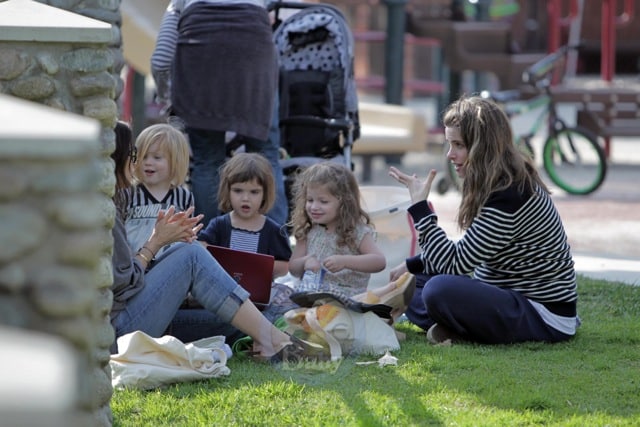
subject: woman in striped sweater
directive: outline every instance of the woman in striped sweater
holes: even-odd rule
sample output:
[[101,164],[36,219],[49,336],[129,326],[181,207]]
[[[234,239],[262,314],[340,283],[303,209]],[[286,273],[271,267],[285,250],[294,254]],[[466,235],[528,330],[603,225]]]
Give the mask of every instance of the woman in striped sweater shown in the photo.
[[465,233],[459,241],[452,241],[437,224],[437,217],[429,207],[427,200],[436,171],[432,170],[424,180],[391,167],[389,175],[408,187],[413,204],[409,209],[419,235],[420,254],[397,267],[391,273],[392,280],[407,271],[423,275],[424,285],[418,288],[406,314],[411,321],[426,330],[428,340],[435,344],[451,341],[469,341],[492,344],[503,344],[530,341],[556,342],[568,340],[575,335],[578,326],[576,280],[574,264],[563,225],[546,187],[531,161],[514,146],[510,122],[500,107],[491,101],[475,96],[462,98],[450,105],[443,117],[446,139],[450,146],[447,157],[463,180],[461,201],[456,222]]

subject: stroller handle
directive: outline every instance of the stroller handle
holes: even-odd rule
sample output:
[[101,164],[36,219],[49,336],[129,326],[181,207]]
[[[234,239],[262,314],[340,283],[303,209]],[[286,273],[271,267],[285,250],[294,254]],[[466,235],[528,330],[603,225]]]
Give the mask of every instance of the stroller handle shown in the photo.
[[[294,2],[290,2],[286,1],[276,0],[277,1],[272,1],[267,4],[267,12],[276,11],[276,12],[282,9],[303,9],[311,7],[316,7],[320,4],[316,3]],[[326,7],[334,9],[339,10],[338,8],[332,5],[326,4],[322,4],[322,7]]]
[[322,127],[346,131],[353,130],[354,126],[352,120],[332,118],[328,119],[315,116],[293,116],[279,120],[281,124],[305,125],[317,127]]
[[268,2],[267,9],[269,11],[285,8],[297,9],[301,9],[315,5],[307,3],[301,2],[289,2],[277,0],[275,1]]

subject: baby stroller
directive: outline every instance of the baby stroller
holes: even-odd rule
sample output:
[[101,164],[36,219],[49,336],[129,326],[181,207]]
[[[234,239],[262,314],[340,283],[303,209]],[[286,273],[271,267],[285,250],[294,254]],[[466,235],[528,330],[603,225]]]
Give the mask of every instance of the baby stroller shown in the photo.
[[[282,163],[288,200],[292,200],[291,188],[297,174],[310,164],[327,159],[343,162],[347,167],[352,168],[351,155],[351,146],[359,136],[358,102],[353,70],[354,52],[353,36],[342,13],[336,7],[328,5],[276,1],[268,5],[268,9],[275,12],[274,31],[274,40],[278,54],[280,73],[279,79],[281,147],[284,153]],[[280,12],[283,8],[299,10],[284,20],[280,19]]]

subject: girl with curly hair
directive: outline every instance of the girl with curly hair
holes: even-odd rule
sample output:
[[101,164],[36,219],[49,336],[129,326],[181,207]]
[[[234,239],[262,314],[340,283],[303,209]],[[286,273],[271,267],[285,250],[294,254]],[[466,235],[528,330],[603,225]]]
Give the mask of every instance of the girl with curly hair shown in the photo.
[[297,179],[294,190],[295,198],[294,208],[290,224],[296,243],[289,264],[289,273],[299,278],[309,271],[322,275],[323,287],[338,290],[349,296],[360,294],[366,291],[371,273],[382,271],[386,265],[385,257],[376,244],[374,227],[369,216],[361,206],[359,188],[354,174],[345,166],[336,162],[325,161],[313,165],[304,170]]

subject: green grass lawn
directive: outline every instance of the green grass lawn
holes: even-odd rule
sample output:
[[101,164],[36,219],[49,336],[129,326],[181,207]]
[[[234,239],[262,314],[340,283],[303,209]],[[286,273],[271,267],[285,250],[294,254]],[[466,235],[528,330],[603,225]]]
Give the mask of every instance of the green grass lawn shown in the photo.
[[583,322],[576,338],[567,343],[553,345],[530,343],[508,346],[491,346],[467,344],[446,347],[428,345],[423,332],[408,323],[397,325],[408,336],[401,349],[393,354],[398,358],[398,366],[356,365],[355,361],[376,360],[375,355],[345,359],[335,372],[288,371],[236,357],[228,361],[232,373],[226,377],[205,381],[176,385],[153,391],[115,390],[111,403],[115,426],[408,426],[635,426],[640,426],[640,287],[588,279],[579,277],[579,313]]

